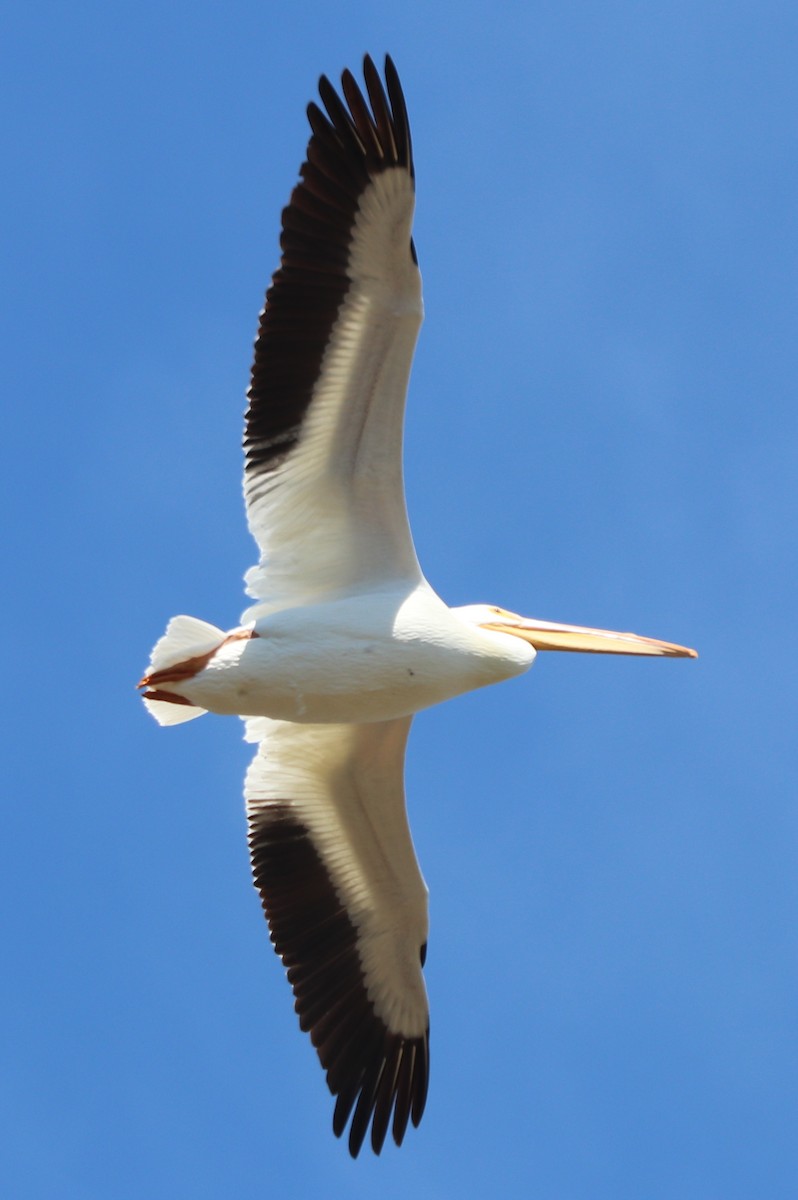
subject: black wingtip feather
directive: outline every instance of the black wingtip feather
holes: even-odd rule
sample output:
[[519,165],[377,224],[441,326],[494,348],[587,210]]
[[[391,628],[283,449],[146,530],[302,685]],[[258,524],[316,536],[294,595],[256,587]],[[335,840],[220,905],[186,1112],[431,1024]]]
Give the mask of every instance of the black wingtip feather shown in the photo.
[[421,1120],[426,1104],[429,1075],[429,1030],[423,1038],[418,1040],[416,1050],[416,1060],[414,1066],[413,1092],[411,1110],[411,1118],[413,1125],[417,1127]]
[[414,1044],[404,1047],[395,1084],[395,1099],[392,1134],[396,1146],[401,1146],[408,1124],[412,1098],[412,1087],[416,1052]]
[[382,1149],[396,1099],[396,1084],[405,1048],[403,1043],[397,1039],[394,1044],[391,1055],[385,1060],[383,1073],[373,1110],[371,1131],[371,1142],[374,1153],[379,1155]]

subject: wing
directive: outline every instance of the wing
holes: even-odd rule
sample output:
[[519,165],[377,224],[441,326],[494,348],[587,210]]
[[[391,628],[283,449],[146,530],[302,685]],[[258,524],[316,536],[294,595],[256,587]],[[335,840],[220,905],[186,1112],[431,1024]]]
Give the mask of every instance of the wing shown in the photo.
[[324,76],[318,87],[327,115],[311,102],[308,115],[312,131],[300,180],[282,217],[281,264],[268,291],[256,341],[244,442],[246,457],[244,486],[249,527],[261,550],[260,563],[247,573],[247,592],[261,602],[246,613],[245,620],[288,604],[313,602],[389,580],[421,578],[405,510],[402,470],[402,438],[405,398],[412,357],[422,317],[421,282],[411,238],[414,192],[411,140],[403,95],[392,60],[385,58],[387,96],[371,58],[365,58],[364,73],[370,108],[349,71],[342,75],[343,101]]
[[401,1145],[409,1118],[418,1125],[426,1102],[429,1064],[429,1013],[422,973],[428,930],[427,891],[416,861],[405,811],[402,762],[411,718],[365,725],[302,725],[254,717],[247,722],[247,739],[261,741],[245,784],[252,869],[276,950],[286,967],[302,1029],[310,1033],[336,1101],[333,1130],[340,1137],[351,1115],[349,1152],[356,1157],[371,1123],[371,1147],[379,1154],[391,1119],[394,1140]]

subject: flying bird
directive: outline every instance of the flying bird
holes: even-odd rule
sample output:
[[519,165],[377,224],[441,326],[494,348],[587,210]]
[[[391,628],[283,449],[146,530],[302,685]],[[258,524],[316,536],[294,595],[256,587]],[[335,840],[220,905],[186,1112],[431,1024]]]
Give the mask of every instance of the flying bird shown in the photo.
[[403,777],[405,746],[414,713],[453,696],[524,673],[541,650],[694,657],[694,650],[637,635],[530,619],[487,603],[449,608],[426,581],[416,556],[406,514],[402,469],[403,414],[410,367],[423,312],[421,282],[411,231],[414,203],[414,168],[407,112],[396,68],[386,56],[383,82],[370,56],[364,59],[365,95],[350,71],[343,72],[340,95],[323,75],[318,88],[324,108],[309,104],[310,139],[298,182],[282,215],[281,258],[261,311],[246,412],[244,489],[249,527],[260,549],[259,561],[245,576],[253,604],[229,633],[193,617],[176,616],[155,646],[140,686],[147,709],[164,726],[212,713],[240,715],[257,751],[246,776],[245,793],[252,869],[275,948],[287,969],[301,1028],[310,1034],[335,1099],[333,1130],[339,1137],[349,1124],[349,1150],[356,1157],[370,1128],[372,1149],[379,1154],[390,1126],[397,1145],[425,1110],[429,1072],[429,1011],[423,975],[428,929],[427,890],[417,863],[406,816]]

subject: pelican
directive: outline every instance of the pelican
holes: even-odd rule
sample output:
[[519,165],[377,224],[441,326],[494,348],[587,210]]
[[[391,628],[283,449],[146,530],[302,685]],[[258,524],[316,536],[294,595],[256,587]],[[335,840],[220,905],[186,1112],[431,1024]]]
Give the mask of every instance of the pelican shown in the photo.
[[335,1101],[332,1129],[339,1137],[349,1124],[348,1150],[356,1157],[369,1130],[373,1151],[380,1154],[389,1126],[397,1146],[424,1114],[429,1074],[429,1012],[423,974],[428,932],[427,890],[416,860],[404,806],[403,764],[412,716],[433,704],[528,671],[539,650],[695,658],[692,649],[632,634],[536,620],[485,603],[450,609],[427,582],[416,557],[405,508],[402,469],[403,414],[410,367],[423,312],[421,282],[411,231],[414,203],[414,171],[407,111],[396,68],[386,56],[383,81],[369,56],[364,59],[365,95],[349,70],[342,75],[340,96],[324,75],[318,82],[322,108],[309,104],[310,139],[298,182],[282,215],[281,259],[260,315],[246,413],[244,490],[249,528],[260,550],[259,562],[246,575],[247,592],[254,601],[231,632],[187,616],[176,616],[155,646],[140,688],[149,712],[165,726],[213,712],[243,717],[246,739],[258,746],[244,783],[251,864],[273,944],[287,970],[301,1027],[310,1034]]

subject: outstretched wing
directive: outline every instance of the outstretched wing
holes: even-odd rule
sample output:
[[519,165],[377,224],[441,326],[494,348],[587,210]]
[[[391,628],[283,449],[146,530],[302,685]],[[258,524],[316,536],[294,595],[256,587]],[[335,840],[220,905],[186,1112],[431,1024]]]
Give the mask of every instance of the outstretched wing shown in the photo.
[[405,398],[412,357],[422,317],[421,282],[411,238],[414,197],[412,150],[405,102],[393,63],[386,57],[384,87],[370,57],[363,62],[368,103],[348,70],[342,76],[343,100],[324,76],[318,86],[327,116],[312,102],[307,109],[312,132],[299,181],[282,216],[281,263],[268,290],[256,342],[245,431],[245,492],[249,527],[261,550],[260,563],[247,573],[247,591],[260,602],[245,614],[246,621],[277,607],[316,601],[388,579],[418,579],[420,574],[406,515],[402,471],[402,438]]
[[371,1123],[371,1147],[379,1154],[390,1123],[395,1142],[401,1145],[409,1119],[419,1124],[427,1095],[429,1059],[429,1013],[422,971],[428,931],[427,890],[417,865],[406,816],[403,783],[404,752],[411,718],[364,725],[302,725],[257,718],[247,721],[247,739],[261,742],[245,781],[252,867],[275,948],[285,964],[301,1028],[309,1033],[336,1098],[333,1129],[340,1136],[352,1115],[348,1149],[356,1157]]

